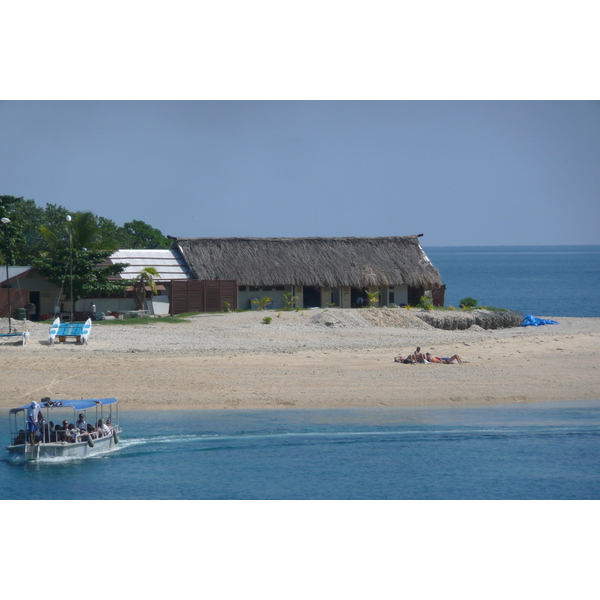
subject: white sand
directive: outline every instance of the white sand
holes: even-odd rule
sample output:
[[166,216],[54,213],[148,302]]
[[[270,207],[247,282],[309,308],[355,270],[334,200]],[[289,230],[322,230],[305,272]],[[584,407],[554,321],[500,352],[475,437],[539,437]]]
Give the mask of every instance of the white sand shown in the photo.
[[[32,336],[26,347],[0,340],[1,380],[1,408],[7,408],[46,396],[58,399],[117,397],[123,409],[258,408],[299,408],[478,404],[600,399],[600,318],[554,318],[560,325],[484,331],[476,326],[464,331],[445,331],[432,328],[418,319],[413,309],[318,310],[291,312],[273,311],[198,315],[185,324],[154,323],[150,325],[94,324],[88,346],[71,342],[47,345],[48,324],[25,323]],[[437,356],[461,355],[464,365],[405,365],[392,362],[395,355],[411,353],[417,345]],[[262,324],[263,316],[272,316],[272,324]],[[0,320],[1,331],[7,332],[7,320]]]

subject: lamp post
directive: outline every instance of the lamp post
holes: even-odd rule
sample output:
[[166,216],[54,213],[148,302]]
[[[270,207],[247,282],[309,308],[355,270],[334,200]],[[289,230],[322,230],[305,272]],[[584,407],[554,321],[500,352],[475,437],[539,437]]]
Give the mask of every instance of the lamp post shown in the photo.
[[73,323],[74,321],[74,312],[73,289],[73,266],[72,243],[72,237],[71,216],[67,214],[66,218],[68,225],[67,225],[69,233],[69,254],[70,276],[70,322]]
[[8,265],[9,249],[8,224],[12,221],[6,217],[3,217],[0,221],[4,224],[5,234],[5,238],[7,251],[6,256],[6,284],[8,303],[8,313],[9,329],[9,333],[12,333],[11,310],[11,298],[9,280],[9,263]]

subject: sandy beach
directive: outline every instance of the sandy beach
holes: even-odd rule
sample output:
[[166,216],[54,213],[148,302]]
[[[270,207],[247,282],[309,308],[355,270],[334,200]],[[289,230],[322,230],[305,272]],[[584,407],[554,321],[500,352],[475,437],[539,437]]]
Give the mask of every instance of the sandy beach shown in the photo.
[[[154,323],[147,325],[94,324],[88,346],[71,342],[47,345],[48,324],[24,323],[31,336],[27,346],[4,341],[0,343],[2,369],[0,407],[5,409],[47,396],[56,399],[118,397],[122,410],[151,409],[258,409],[429,406],[600,399],[600,319],[548,317],[559,321],[558,325],[486,330],[475,325],[465,330],[439,330],[419,320],[414,309],[316,310],[283,312],[272,311],[197,315],[182,324]],[[393,362],[393,357],[413,351],[417,345],[437,356],[461,355],[464,364],[408,365]],[[8,331],[6,320],[0,320],[1,331]],[[262,322],[265,316],[273,317],[270,325]]]

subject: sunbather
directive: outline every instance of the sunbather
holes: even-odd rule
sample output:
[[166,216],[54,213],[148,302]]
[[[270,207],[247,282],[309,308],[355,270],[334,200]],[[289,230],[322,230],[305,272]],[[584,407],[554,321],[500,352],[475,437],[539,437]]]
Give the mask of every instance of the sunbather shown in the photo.
[[433,362],[447,364],[462,363],[462,361],[458,355],[456,354],[451,357],[446,357],[442,358],[438,357],[433,357],[430,353],[426,353],[426,360],[429,362]]
[[421,348],[417,347],[414,353],[408,356],[408,358],[413,360],[414,362],[419,363],[425,363],[429,362],[427,359],[425,354],[421,353]]

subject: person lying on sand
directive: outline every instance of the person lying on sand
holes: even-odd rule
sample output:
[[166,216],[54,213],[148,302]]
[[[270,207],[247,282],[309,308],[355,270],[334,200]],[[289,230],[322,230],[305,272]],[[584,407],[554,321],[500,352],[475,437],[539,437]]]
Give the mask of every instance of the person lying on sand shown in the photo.
[[438,357],[433,357],[430,353],[426,353],[426,360],[429,362],[435,362],[445,364],[461,364],[462,362],[461,358],[456,354],[451,357],[446,357],[442,358]]
[[394,362],[402,363],[407,364],[415,364],[415,361],[411,358],[409,357],[405,358],[401,356],[397,356],[394,358]]

